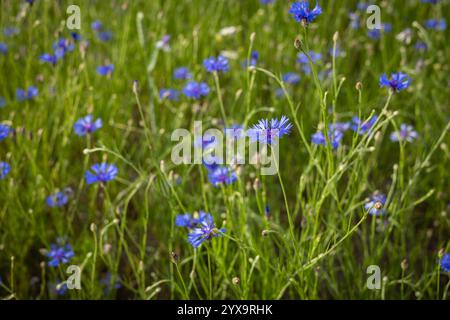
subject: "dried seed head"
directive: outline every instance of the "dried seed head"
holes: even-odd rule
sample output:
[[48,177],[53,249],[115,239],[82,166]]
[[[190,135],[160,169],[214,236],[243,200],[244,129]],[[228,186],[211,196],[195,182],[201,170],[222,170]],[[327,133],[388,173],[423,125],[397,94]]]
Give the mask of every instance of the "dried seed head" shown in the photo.
[[263,230],[261,233],[261,234],[263,237],[267,237],[269,234],[269,230]]
[[235,285],[239,285],[240,283],[240,278],[239,277],[235,277],[232,279],[232,283]]

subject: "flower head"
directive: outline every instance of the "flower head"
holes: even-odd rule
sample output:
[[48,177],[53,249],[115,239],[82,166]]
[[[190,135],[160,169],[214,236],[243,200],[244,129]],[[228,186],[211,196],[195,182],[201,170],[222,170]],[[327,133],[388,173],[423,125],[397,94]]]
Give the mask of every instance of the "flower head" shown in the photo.
[[252,66],[252,67],[256,66],[257,62],[259,58],[259,52],[257,51],[252,51],[250,56],[250,60],[249,61],[245,60],[242,64],[243,67],[246,68],[250,66]]
[[74,253],[71,245],[69,244],[64,245],[56,244],[52,244],[50,248],[50,250],[47,254],[47,257],[51,260],[47,263],[51,267],[56,267],[62,264],[68,263],[75,254]]
[[378,192],[374,192],[371,196],[366,202],[364,205],[365,210],[371,215],[378,216],[383,215],[385,214],[385,210],[384,206],[386,203],[386,196],[383,194]]
[[390,88],[395,92],[399,92],[409,87],[409,86],[411,82],[411,78],[409,78],[407,74],[400,72],[395,73],[391,74],[391,79],[388,79],[386,74],[382,74],[379,81],[380,87],[386,87]]
[[9,173],[11,169],[10,165],[8,163],[4,162],[0,162],[0,180],[4,179]]
[[104,163],[100,163],[98,164],[94,164],[91,168],[92,172],[88,170],[85,174],[85,177],[87,184],[91,184],[99,182],[101,183],[105,183],[114,179],[115,179],[118,173],[118,170],[116,166],[112,164]]
[[175,69],[173,75],[175,79],[180,80],[185,80],[190,79],[192,78],[192,74],[190,72],[188,68],[184,67],[180,67],[180,68]]
[[11,130],[10,126],[2,124],[0,124],[0,141],[1,141],[8,137],[11,131]]
[[293,85],[297,84],[300,82],[301,76],[296,73],[291,72],[287,73],[284,73],[282,76],[282,80],[287,83]]
[[160,99],[162,100],[167,99],[173,101],[177,101],[179,98],[179,94],[178,90],[173,89],[169,88],[163,88],[159,90]]
[[217,187],[222,184],[227,185],[234,183],[237,179],[237,175],[235,171],[225,166],[219,166],[209,171],[208,175],[208,179],[213,186]]
[[316,1],[316,6],[311,10],[310,11],[309,1],[304,0],[306,1],[293,2],[291,6],[289,12],[294,18],[297,22],[301,22],[307,24],[312,22],[315,18],[321,14],[322,14],[322,9],[318,4]]
[[176,216],[175,221],[175,225],[179,227],[185,227],[189,229],[192,229],[196,227],[204,221],[213,221],[213,220],[212,216],[208,213],[203,212],[205,211],[200,211],[199,213],[195,213],[192,215],[189,213],[181,214]]
[[102,127],[102,120],[99,118],[94,121],[93,115],[90,114],[82,118],[78,119],[74,125],[74,129],[75,133],[79,136],[84,136],[93,132],[94,132]]
[[8,47],[6,43],[0,43],[0,53],[5,54],[7,53],[8,49]]
[[413,142],[418,136],[417,132],[415,131],[414,130],[413,126],[404,124],[401,124],[400,129],[399,131],[391,133],[390,138],[392,142],[402,141]]
[[375,115],[374,116],[370,118],[363,122],[356,116],[352,118],[352,121],[350,126],[353,131],[359,133],[357,134],[361,135],[365,134],[369,132],[377,120],[379,116]]
[[34,98],[38,95],[38,90],[37,88],[33,86],[29,86],[27,90],[22,89],[18,88],[16,90],[16,97],[18,101],[21,101],[30,100]]
[[112,64],[107,64],[109,65],[98,66],[96,70],[99,75],[103,75],[103,76],[107,75],[111,75],[113,73],[114,69],[114,65]]
[[430,20],[425,21],[425,27],[428,29],[440,31],[442,31],[446,29],[446,20],[444,19],[438,20],[432,19],[428,19]]
[[210,90],[206,83],[202,82],[198,83],[194,81],[189,81],[183,89],[183,93],[186,97],[195,99],[199,99],[204,96],[208,95]]
[[228,59],[221,55],[220,54],[217,58],[211,57],[208,58],[204,60],[204,66],[207,71],[212,73],[213,72],[227,72],[229,69],[229,64]]
[[188,241],[194,248],[198,248],[203,242],[211,240],[214,236],[215,239],[225,232],[225,229],[217,229],[213,220],[207,219],[203,221],[195,228],[188,234]]
[[440,259],[440,263],[441,269],[445,272],[450,272],[450,253],[445,253],[442,257],[441,261]]
[[68,203],[70,197],[73,191],[69,188],[66,189],[55,193],[47,197],[46,202],[49,207],[61,207]]
[[169,41],[170,43],[171,36],[169,35],[164,35],[156,44],[156,46],[157,48],[162,50],[166,52],[170,51],[171,47]]
[[[334,129],[328,131],[328,136],[333,149],[337,149],[343,137],[343,135],[342,131],[335,129],[333,130]],[[315,132],[317,133],[313,134],[311,139],[313,144],[326,146],[327,144],[326,138],[323,132]]]
[[286,116],[282,116],[280,120],[273,118],[269,121],[268,119],[262,119],[250,129],[247,132],[248,135],[253,142],[258,141],[262,143],[271,144],[276,143],[278,139],[285,135],[289,135],[292,125],[289,120]]
[[311,68],[310,59],[314,64],[322,59],[322,54],[320,53],[316,53],[311,50],[309,53],[309,57],[303,52],[298,53],[297,57],[297,61],[300,65],[302,69],[307,75],[311,74],[312,70]]

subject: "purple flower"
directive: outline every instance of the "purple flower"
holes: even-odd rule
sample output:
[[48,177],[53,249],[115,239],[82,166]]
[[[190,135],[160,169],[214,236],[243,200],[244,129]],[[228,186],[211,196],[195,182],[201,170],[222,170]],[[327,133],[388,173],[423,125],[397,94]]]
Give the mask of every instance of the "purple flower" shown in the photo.
[[438,20],[432,19],[428,19],[430,20],[425,21],[425,27],[432,30],[442,31],[446,29],[446,20],[444,19]]
[[413,142],[418,136],[417,132],[415,131],[414,130],[413,126],[404,124],[401,124],[400,129],[399,131],[391,133],[390,138],[390,140],[394,142],[401,141]]
[[8,163],[0,161],[0,180],[4,179],[9,173],[11,169],[10,165]]
[[184,67],[181,67],[174,70],[174,74],[173,75],[175,79],[180,80],[187,80],[192,78],[192,74],[190,72],[188,68]]
[[322,10],[316,1],[316,5],[311,11],[309,6],[309,2],[305,0],[306,1],[294,2],[291,6],[289,12],[294,18],[297,22],[301,22],[307,24],[312,22],[315,18],[321,14],[322,14]]
[[215,225],[213,219],[209,220],[206,220],[201,223],[194,229],[188,234],[188,241],[194,248],[198,248],[204,241],[209,241],[213,238],[221,237],[221,233],[225,233],[225,229],[217,229]]
[[11,131],[11,130],[10,126],[6,125],[0,124],[0,141],[1,141],[8,137]]
[[[341,131],[334,129],[336,130],[330,130],[328,131],[328,135],[331,145],[333,149],[337,149],[343,137],[343,133]],[[326,138],[323,132],[315,132],[317,133],[313,134],[311,139],[313,144],[326,146]]]
[[167,88],[162,88],[161,90],[160,88],[159,95],[161,100],[167,99],[173,101],[177,101],[179,98],[179,94],[178,90]]
[[6,43],[1,43],[0,41],[0,53],[5,54],[7,53],[8,49],[8,47]]
[[227,72],[229,69],[229,64],[228,59],[221,55],[220,54],[217,58],[211,57],[208,58],[204,60],[204,66],[207,71],[211,73],[214,72]]
[[242,64],[243,67],[246,68],[249,66],[253,66],[252,67],[256,66],[257,62],[259,58],[259,52],[257,51],[252,51],[251,56],[250,54],[250,59],[249,61],[245,60]]
[[384,206],[386,202],[386,197],[383,193],[376,192],[371,195],[371,196],[366,202],[364,206],[365,210],[371,215],[378,216],[383,215],[385,214],[385,210]]
[[297,73],[289,72],[288,73],[284,73],[282,76],[282,80],[287,83],[293,85],[297,84],[300,82],[301,78]]
[[360,25],[360,20],[359,15],[355,12],[350,12],[349,14],[350,24],[352,29],[358,29]]
[[379,80],[380,87],[386,87],[390,88],[395,92],[399,92],[409,87],[409,86],[411,82],[411,78],[409,78],[407,74],[400,72],[396,72],[398,73],[392,73],[391,75],[391,79],[388,79],[386,74],[382,74]]
[[61,207],[67,204],[72,193],[72,190],[69,188],[66,189],[55,193],[47,197],[46,202],[49,207]]
[[250,129],[247,132],[247,134],[253,142],[258,141],[262,143],[270,144],[277,143],[278,139],[285,135],[289,134],[292,127],[292,125],[289,120],[286,116],[282,116],[280,120],[273,118],[269,121],[268,119],[262,119]]
[[[311,74],[311,68],[310,61],[308,57],[304,52],[300,52],[297,56],[297,61],[300,65],[302,69],[307,75]],[[323,58],[321,53],[316,53],[312,51],[308,52],[312,62],[314,64]]]
[[222,184],[227,185],[234,183],[237,179],[237,176],[235,171],[225,166],[219,166],[213,170],[209,170],[208,177],[209,182],[215,187],[217,187]]
[[75,255],[70,244],[62,245],[52,244],[50,248],[50,250],[47,254],[47,257],[51,260],[47,263],[51,267],[56,267],[62,264],[68,263],[71,259]]
[[97,32],[101,30],[103,27],[102,23],[98,20],[94,21],[91,25],[92,30],[97,31]]
[[357,134],[361,135],[365,134],[369,132],[377,120],[379,116],[375,115],[374,116],[361,123],[361,120],[356,116],[352,118],[352,121],[350,126],[353,131],[359,133]]
[[102,120],[99,118],[94,121],[93,115],[90,114],[82,118],[78,119],[74,125],[74,129],[75,133],[79,136],[84,136],[90,133],[94,132],[102,127]]
[[181,214],[176,216],[175,221],[175,225],[179,227],[185,227],[189,229],[192,229],[196,227],[204,221],[207,221],[212,222],[213,220],[212,216],[208,213],[203,212],[205,211],[200,211],[197,215],[195,212],[193,216],[189,213]]
[[30,100],[34,98],[38,95],[38,90],[37,88],[33,86],[29,86],[27,90],[22,89],[18,88],[16,90],[16,96],[17,100],[21,102],[21,101]]
[[167,52],[170,51],[170,44],[169,44],[171,37],[170,35],[164,35],[162,39],[157,42],[156,45],[157,48]]
[[442,257],[440,264],[442,271],[446,272],[450,272],[450,255],[449,253],[445,253]]
[[114,69],[114,65],[112,64],[107,64],[109,65],[98,66],[96,70],[99,75],[103,75],[103,76],[107,75],[111,75],[113,73]]
[[209,91],[209,88],[205,82],[198,83],[194,81],[189,81],[183,89],[183,93],[186,97],[195,99],[199,99],[204,96],[208,95]]
[[118,173],[118,170],[116,166],[112,164],[104,163],[97,163],[99,164],[94,164],[91,168],[92,171],[86,171],[85,176],[85,177],[87,184],[91,184],[100,182],[101,183],[105,183],[114,179],[115,179]]

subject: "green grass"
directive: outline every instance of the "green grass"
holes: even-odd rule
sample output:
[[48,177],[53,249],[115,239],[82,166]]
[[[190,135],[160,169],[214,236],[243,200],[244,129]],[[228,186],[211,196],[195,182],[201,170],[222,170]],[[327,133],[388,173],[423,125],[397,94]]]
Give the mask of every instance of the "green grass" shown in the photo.
[[[55,282],[67,279],[66,265],[51,269],[44,253],[57,238],[65,235],[76,253],[70,263],[82,266],[81,290],[69,290],[63,298],[88,299],[448,299],[449,274],[439,270],[439,251],[449,252],[450,155],[449,146],[449,63],[448,33],[423,29],[424,19],[449,17],[449,3],[435,6],[414,1],[383,1],[382,20],[393,24],[393,31],[377,41],[367,38],[367,29],[351,30],[347,13],[356,9],[356,1],[319,1],[325,12],[308,27],[306,38],[302,27],[288,15],[289,1],[277,0],[274,5],[264,6],[256,0],[77,1],[81,9],[81,35],[90,42],[84,53],[79,44],[54,67],[37,59],[60,37],[71,37],[64,23],[69,1],[39,0],[21,16],[21,1],[3,0],[0,4],[0,27],[16,26],[21,32],[13,37],[0,36],[0,42],[8,43],[8,53],[0,56],[0,93],[9,103],[0,110],[0,122],[14,127],[17,133],[0,142],[0,160],[11,164],[11,173],[0,182],[0,297],[12,299],[58,299],[52,289]],[[220,93],[228,122],[252,125],[262,118],[288,116],[294,127],[290,135],[280,139],[279,176],[260,176],[260,170],[251,165],[241,166],[237,183],[216,189],[207,180],[207,171],[200,165],[174,165],[171,160],[171,132],[178,128],[192,129],[194,120],[203,120],[203,127],[221,128],[222,114],[214,77],[202,68],[203,59],[227,51],[238,58],[230,60],[230,72],[219,75]],[[311,135],[333,121],[349,121],[354,114],[365,119],[375,113],[381,116],[370,134],[360,136],[348,131],[338,150],[311,145]],[[227,228],[226,234],[194,250],[186,240],[187,231],[173,225],[176,214],[201,210],[212,213],[218,226]],[[182,89],[184,82],[172,80],[173,69],[188,66],[197,81],[206,81],[212,90],[201,104],[181,97],[179,102],[160,101],[158,89],[170,87]],[[298,52],[293,44],[297,36],[304,45],[324,56],[315,66],[316,71],[333,70],[324,81],[301,73],[294,63]],[[104,185],[86,185],[83,174],[92,164],[103,161],[117,164],[120,177]],[[413,79],[410,88],[390,97],[387,90],[379,88],[378,79],[382,73],[404,71]],[[90,112],[103,119],[104,127],[87,138],[74,135],[74,121]],[[385,216],[373,217],[363,210],[366,200],[376,189],[388,195]],[[420,137],[413,143],[392,143],[388,135],[403,123],[413,124]],[[74,192],[69,204],[61,208],[49,208],[44,201],[49,194],[70,186]],[[378,264],[383,279],[381,290],[368,290],[366,268]],[[89,25],[97,19],[115,34],[111,42],[99,42]],[[31,85],[39,87],[37,99],[17,103],[14,90]],[[279,82],[281,74],[290,70],[303,74],[300,84],[293,86]],[[109,271],[113,282],[120,277],[121,288],[105,292],[99,280]],[[245,69],[240,65],[252,49],[260,53],[257,69]],[[336,30],[340,33],[337,42],[346,55],[335,59],[335,68],[329,53]],[[155,43],[165,34],[172,35],[170,53],[156,50]],[[413,43],[407,46],[394,38],[406,27],[413,29]],[[96,74],[96,67],[110,62],[116,67],[110,79]],[[426,53],[417,53],[412,46],[419,38],[430,46]],[[221,36],[220,29],[231,26],[239,28],[233,36]],[[282,85],[289,96],[277,99],[274,91]],[[263,212],[267,204],[272,214],[268,220]],[[135,96],[133,80],[140,84]],[[356,82],[362,82],[362,90],[355,89]],[[406,258],[407,268],[400,266]]]

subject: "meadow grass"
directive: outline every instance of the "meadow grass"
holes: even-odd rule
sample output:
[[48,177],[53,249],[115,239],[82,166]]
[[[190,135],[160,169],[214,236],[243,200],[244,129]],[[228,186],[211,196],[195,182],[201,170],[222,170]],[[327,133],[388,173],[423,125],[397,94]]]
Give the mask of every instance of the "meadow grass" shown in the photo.
[[[0,161],[9,162],[12,171],[0,181],[0,297],[13,299],[448,299],[449,274],[440,269],[442,254],[449,251],[450,155],[449,60],[448,31],[428,30],[424,25],[425,19],[449,18],[449,3],[429,4],[413,1],[375,1],[381,7],[382,21],[392,23],[392,31],[375,40],[368,37],[364,21],[367,13],[360,11],[362,25],[357,29],[351,28],[348,13],[356,10],[357,1],[318,1],[324,11],[306,29],[288,14],[290,1],[277,0],[267,6],[256,0],[76,1],[81,10],[81,40],[53,66],[39,60],[39,56],[52,50],[52,44],[61,37],[71,39],[70,31],[65,27],[66,9],[72,1],[36,0],[31,7],[24,1],[0,1],[0,28],[16,27],[20,31],[13,36],[0,35],[0,41],[8,44],[8,52],[0,55],[0,94],[7,102],[0,110],[0,122],[13,128],[11,135],[0,142]],[[208,182],[208,171],[201,165],[175,165],[171,160],[171,132],[178,128],[192,129],[195,120],[201,120],[204,127],[223,128],[223,120],[249,127],[262,118],[278,118],[285,114],[293,125],[291,133],[279,140],[278,175],[262,176],[258,167],[247,165],[237,167],[238,181],[217,187]],[[175,225],[177,214],[208,211],[224,233],[194,249],[187,240],[188,231]],[[354,115],[366,120],[375,114],[379,116],[370,131],[362,135],[349,130],[337,149],[313,144],[310,136],[332,123],[350,121]],[[159,88],[174,88],[181,91],[187,81],[173,80],[173,70],[184,65],[189,68],[195,80],[206,82],[211,92],[199,101],[180,96],[178,102],[160,98]],[[104,184],[87,185],[84,174],[94,163],[114,163],[120,171],[116,179]],[[394,94],[378,85],[381,73],[405,72],[413,79],[408,89]],[[51,268],[47,253],[60,237],[72,245],[74,254],[68,263]],[[69,277],[65,269],[72,264],[82,267],[81,290],[68,290],[63,294],[55,293],[55,286]],[[88,114],[103,120],[102,128],[84,137],[74,134],[74,122]],[[205,72],[202,60],[221,53],[229,58],[230,71],[218,74]],[[413,125],[419,137],[412,142],[392,142],[388,137],[404,123]],[[371,215],[365,205],[375,190],[387,195],[383,216]],[[313,71],[306,75],[295,62],[298,52],[320,52],[323,59],[309,65]],[[49,208],[45,199],[55,191],[71,188],[67,205]],[[382,282],[378,291],[367,288],[368,266],[380,266]],[[32,84],[40,90],[35,98],[20,102],[16,98],[16,88],[27,88]],[[110,41],[101,41],[90,25],[97,19],[114,35]],[[282,81],[282,73],[297,72],[302,78],[296,86]],[[247,69],[242,66],[255,49],[260,53],[256,66]],[[406,28],[412,29],[412,43],[404,43],[395,37]],[[115,69],[108,77],[97,74],[96,67],[112,63]],[[171,35],[169,52],[156,47],[163,35]],[[429,47],[422,52],[413,49],[418,39]],[[222,29],[231,26],[236,28],[228,35]],[[333,58],[333,48],[344,53]],[[332,139],[325,129],[326,141]]]

